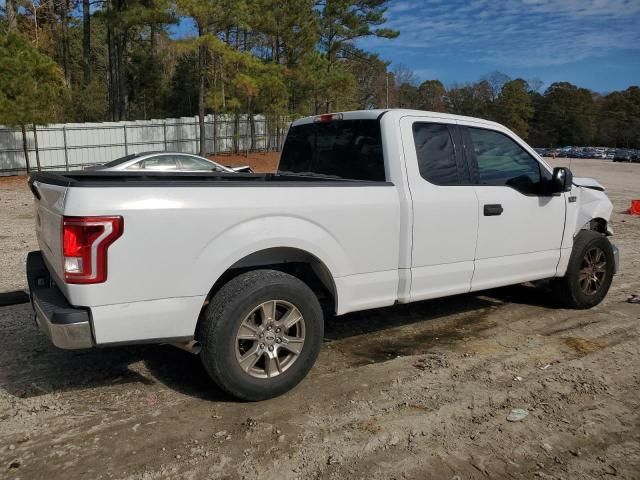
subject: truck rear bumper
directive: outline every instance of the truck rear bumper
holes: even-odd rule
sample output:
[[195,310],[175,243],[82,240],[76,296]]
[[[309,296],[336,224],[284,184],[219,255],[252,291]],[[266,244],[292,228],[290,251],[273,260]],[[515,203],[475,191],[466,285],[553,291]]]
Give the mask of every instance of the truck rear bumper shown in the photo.
[[40,251],[35,251],[28,254],[26,270],[32,306],[35,312],[36,323],[56,347],[64,349],[79,349],[90,348],[94,346],[89,310],[72,306],[52,281],[48,270]]

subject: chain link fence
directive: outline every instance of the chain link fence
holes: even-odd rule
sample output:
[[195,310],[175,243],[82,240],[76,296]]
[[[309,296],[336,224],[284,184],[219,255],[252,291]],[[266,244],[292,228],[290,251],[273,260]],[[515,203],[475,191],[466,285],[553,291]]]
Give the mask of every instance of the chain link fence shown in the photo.
[[[133,153],[149,151],[171,151],[198,154],[200,145],[200,132],[198,116],[155,120],[74,124],[60,124],[45,126],[29,126],[25,128],[0,128],[0,176],[24,173],[29,168],[33,170],[71,170],[108,162],[114,159]],[[205,148],[208,155],[231,153],[259,152],[280,150],[289,122],[289,118],[276,118],[259,115],[251,117],[247,115],[208,115],[205,120]]]

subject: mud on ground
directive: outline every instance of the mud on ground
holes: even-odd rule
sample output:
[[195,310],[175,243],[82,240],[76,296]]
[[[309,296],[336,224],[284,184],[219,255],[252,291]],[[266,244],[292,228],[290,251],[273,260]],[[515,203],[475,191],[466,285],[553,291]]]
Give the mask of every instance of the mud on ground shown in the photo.
[[[594,176],[607,186],[616,207],[612,222],[623,265],[604,304],[585,312],[554,308],[545,291],[524,285],[327,319],[326,339],[313,373],[293,391],[277,399],[256,403],[239,403],[222,395],[208,380],[196,357],[168,346],[145,346],[70,352],[54,349],[34,326],[29,305],[0,308],[0,478],[127,479],[187,478],[472,479],[583,479],[640,478],[640,305],[625,303],[630,293],[640,293],[640,218],[623,214],[632,197],[640,198],[640,165],[574,160],[571,167],[577,175]],[[505,420],[513,408],[525,408],[529,415],[519,423]],[[14,218],[19,212],[6,212],[2,203],[2,218]]]

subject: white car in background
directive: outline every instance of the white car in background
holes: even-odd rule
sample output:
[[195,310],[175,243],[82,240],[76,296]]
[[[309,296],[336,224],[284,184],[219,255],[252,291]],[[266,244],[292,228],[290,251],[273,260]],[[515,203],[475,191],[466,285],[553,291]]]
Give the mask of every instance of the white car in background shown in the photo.
[[190,172],[215,171],[219,171],[227,173],[253,173],[249,166],[231,167],[224,166],[218,163],[203,157],[197,155],[177,152],[163,152],[146,152],[130,154],[102,165],[86,167],[85,170],[118,171],[137,171],[141,170],[156,171],[185,171]]

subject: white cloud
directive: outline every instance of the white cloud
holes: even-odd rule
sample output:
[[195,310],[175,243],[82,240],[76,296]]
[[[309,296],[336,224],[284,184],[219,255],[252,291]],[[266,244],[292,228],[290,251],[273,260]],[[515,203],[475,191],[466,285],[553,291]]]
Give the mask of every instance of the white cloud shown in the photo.
[[430,79],[436,79],[438,78],[438,74],[435,70],[426,68],[416,68],[418,69],[413,69],[413,73],[414,73],[418,79],[422,81]]
[[406,1],[391,3],[388,13],[388,27],[401,31],[400,37],[392,41],[376,39],[366,40],[370,47],[381,50],[402,48],[420,55],[434,57],[440,56],[461,55],[468,60],[507,67],[528,67],[562,65],[592,57],[600,57],[619,49],[631,49],[640,51],[640,0],[448,0],[416,0]]
[[410,1],[399,1],[398,2],[394,2],[389,8],[389,12],[393,12],[396,13],[405,11],[409,10],[413,7]]

